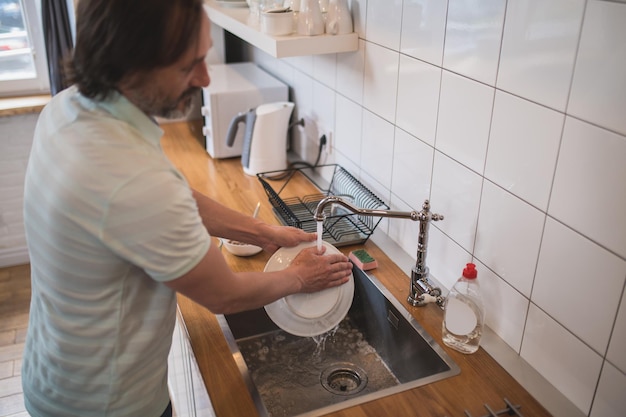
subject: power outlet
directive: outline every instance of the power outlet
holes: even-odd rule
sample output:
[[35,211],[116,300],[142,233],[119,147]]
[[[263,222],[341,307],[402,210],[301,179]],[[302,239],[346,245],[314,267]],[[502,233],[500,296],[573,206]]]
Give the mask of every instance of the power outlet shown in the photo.
[[[334,135],[332,130],[328,129],[323,126],[319,126],[319,137],[317,141],[318,151],[320,153],[319,160],[319,164],[328,164],[333,162],[334,139]],[[322,138],[325,138],[325,142],[321,148],[321,153],[320,148]]]
[[319,155],[320,163],[325,163],[332,152],[332,132],[321,129],[318,136],[316,142],[315,140],[316,151]]
[[309,155],[313,158],[308,161],[311,163],[315,163],[322,165],[330,163],[330,159],[332,142],[332,132],[323,128],[321,125],[316,125],[312,136],[309,136]]
[[[312,164],[317,161],[320,164],[330,163],[329,159],[333,152],[334,142],[334,136],[332,130],[327,128],[308,114],[301,117],[304,121],[304,126],[297,126],[294,133],[296,134],[292,150],[300,156],[305,161]],[[324,135],[326,138],[325,144],[321,147],[321,139]]]

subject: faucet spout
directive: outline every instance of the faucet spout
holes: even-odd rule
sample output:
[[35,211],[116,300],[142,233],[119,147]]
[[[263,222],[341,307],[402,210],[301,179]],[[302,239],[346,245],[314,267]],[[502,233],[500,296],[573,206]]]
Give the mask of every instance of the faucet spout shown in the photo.
[[367,216],[381,217],[402,218],[414,220],[414,221],[419,220],[419,213],[415,211],[408,212],[376,209],[359,208],[337,196],[328,196],[320,201],[317,206],[313,216],[316,221],[324,221],[325,219],[324,208],[331,204],[337,204],[346,208],[356,214]]
[[326,216],[324,212],[325,207],[332,204],[336,204],[341,206],[358,215],[369,216],[407,219],[420,222],[418,239],[418,243],[416,264],[411,273],[411,284],[408,301],[412,306],[421,306],[431,302],[435,302],[441,307],[443,307],[443,301],[441,289],[434,286],[429,278],[429,270],[426,264],[426,259],[428,243],[428,234],[430,222],[435,221],[443,220],[444,216],[439,214],[431,213],[429,200],[425,200],[421,211],[399,211],[376,209],[369,209],[357,207],[337,196],[328,196],[321,200],[318,204],[313,216],[314,220],[321,222],[325,221]]

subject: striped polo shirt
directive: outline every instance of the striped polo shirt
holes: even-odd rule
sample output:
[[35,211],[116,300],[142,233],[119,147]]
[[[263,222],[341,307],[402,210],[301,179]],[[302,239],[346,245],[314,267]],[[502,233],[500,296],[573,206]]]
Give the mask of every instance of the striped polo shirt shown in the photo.
[[203,225],[190,189],[183,176],[172,165],[159,147],[162,131],[154,121],[118,93],[104,101],[89,100],[72,87],[55,96],[42,112],[37,124],[25,181],[24,214],[27,240],[31,264],[32,296],[22,373],[26,409],[35,417],[52,416],[160,416],[169,401],[167,385],[167,360],[175,320],[176,294],[163,283],[181,276],[198,264],[209,249],[210,237]]

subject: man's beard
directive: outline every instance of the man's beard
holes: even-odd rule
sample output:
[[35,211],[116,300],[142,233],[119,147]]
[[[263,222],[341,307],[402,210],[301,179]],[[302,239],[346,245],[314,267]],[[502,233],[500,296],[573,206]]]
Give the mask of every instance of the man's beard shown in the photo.
[[153,96],[148,97],[144,95],[136,96],[135,98],[139,107],[148,115],[169,119],[173,119],[185,117],[189,114],[193,106],[193,98],[201,89],[197,87],[193,87],[188,89],[175,100],[159,100],[159,97]]
[[191,112],[193,105],[193,98],[201,88],[193,87],[184,92],[175,103],[163,103],[163,104],[159,112],[154,115],[156,116],[168,119],[174,119],[186,117]]

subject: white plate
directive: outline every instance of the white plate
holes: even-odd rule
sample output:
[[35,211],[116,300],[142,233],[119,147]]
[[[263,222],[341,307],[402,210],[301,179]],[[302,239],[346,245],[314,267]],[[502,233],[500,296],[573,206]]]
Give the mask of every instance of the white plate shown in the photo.
[[[282,329],[297,336],[308,337],[319,335],[331,330],[341,322],[347,313],[352,303],[354,292],[354,283],[352,274],[348,282],[338,287],[331,288],[314,293],[301,293],[290,295],[265,306],[265,310],[274,323]],[[305,248],[315,246],[316,242],[307,242],[291,248],[281,248],[273,254],[266,264],[264,271],[268,272],[281,270],[287,267],[299,252]],[[337,248],[326,242],[322,242],[326,248],[326,254],[341,253]]]
[[247,1],[243,0],[244,1],[236,0],[217,0],[217,2],[220,6],[224,7],[239,8],[248,7]]

